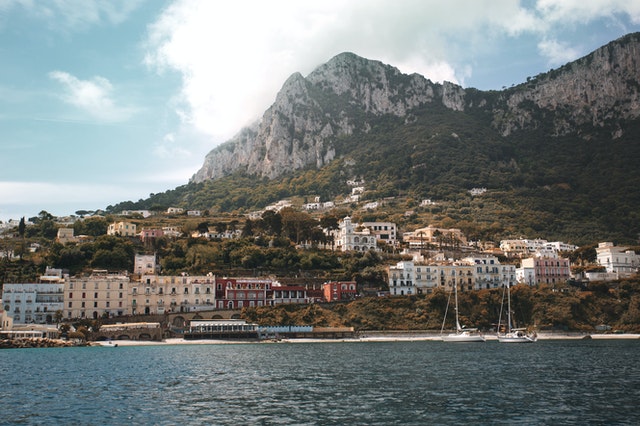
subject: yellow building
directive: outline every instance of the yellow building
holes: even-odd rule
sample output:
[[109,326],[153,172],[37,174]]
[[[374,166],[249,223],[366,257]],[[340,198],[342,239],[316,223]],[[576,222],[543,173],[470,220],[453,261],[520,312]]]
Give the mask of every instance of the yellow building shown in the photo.
[[114,222],[108,226],[107,235],[131,236],[136,236],[137,234],[136,225],[132,223],[128,222]]

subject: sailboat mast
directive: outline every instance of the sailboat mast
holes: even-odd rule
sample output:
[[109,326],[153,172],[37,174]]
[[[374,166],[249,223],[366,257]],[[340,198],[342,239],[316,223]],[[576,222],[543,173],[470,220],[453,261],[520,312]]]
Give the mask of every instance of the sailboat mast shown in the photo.
[[508,313],[507,311],[508,319],[508,330],[510,333],[512,329],[511,316],[510,296],[510,283],[508,283]]
[[454,288],[455,308],[456,328],[459,331],[463,330],[459,322],[458,309],[458,304],[457,289],[457,285],[454,279],[454,284],[453,282]]

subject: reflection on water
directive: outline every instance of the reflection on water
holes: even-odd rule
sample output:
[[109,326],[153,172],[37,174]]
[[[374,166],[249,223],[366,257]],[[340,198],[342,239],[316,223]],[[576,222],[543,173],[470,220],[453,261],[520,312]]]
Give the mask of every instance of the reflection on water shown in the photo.
[[106,348],[101,347],[9,350],[0,351],[0,413],[0,423],[45,424],[214,424],[356,424],[360,425],[491,424],[640,424],[640,411],[635,407],[640,393],[640,366],[637,361],[640,341],[568,341],[540,341],[534,345],[502,345],[495,342],[480,344],[448,344],[436,341],[155,346]]

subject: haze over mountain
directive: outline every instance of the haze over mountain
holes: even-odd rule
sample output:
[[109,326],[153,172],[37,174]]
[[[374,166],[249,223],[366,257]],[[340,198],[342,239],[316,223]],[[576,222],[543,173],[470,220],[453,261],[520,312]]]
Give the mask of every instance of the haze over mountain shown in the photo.
[[486,187],[488,195],[483,197],[491,212],[469,199],[456,216],[461,220],[481,222],[504,221],[504,232],[535,232],[584,240],[588,235],[635,240],[638,234],[640,136],[640,33],[633,33],[612,42],[578,60],[501,91],[481,91],[448,83],[436,84],[417,74],[405,75],[392,66],[343,52],[304,77],[296,72],[284,84],[272,106],[264,113],[263,118],[208,154],[203,165],[186,186],[137,203],[146,206],[171,203],[196,208],[230,210],[259,208],[282,197],[317,195],[329,200],[349,192],[344,182],[349,179],[364,179],[370,198],[407,196],[417,200],[428,197],[459,204],[473,187]]

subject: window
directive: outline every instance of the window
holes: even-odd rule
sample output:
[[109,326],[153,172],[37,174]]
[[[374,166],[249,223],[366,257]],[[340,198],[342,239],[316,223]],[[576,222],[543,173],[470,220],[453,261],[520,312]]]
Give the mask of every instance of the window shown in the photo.
[[72,308],[72,302],[69,302],[68,305],[69,308]]
[[69,298],[72,299],[73,298],[73,294],[71,291],[69,294]]
[[94,288],[95,290],[99,289],[99,282],[96,281],[94,284]]
[[86,298],[86,292],[85,294],[83,291],[82,296],[83,299]]
[[107,301],[106,303],[106,307],[109,308],[110,306],[110,302]]
[[86,284],[84,281],[82,284],[82,288],[83,290],[86,289]]
[[94,303],[94,308],[97,308],[98,307],[98,303],[96,300]]
[[96,291],[94,294],[94,299],[97,299],[98,298],[98,294]]
[[81,307],[84,308],[85,306],[85,302],[83,302],[85,301],[81,302]]

